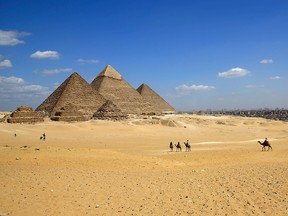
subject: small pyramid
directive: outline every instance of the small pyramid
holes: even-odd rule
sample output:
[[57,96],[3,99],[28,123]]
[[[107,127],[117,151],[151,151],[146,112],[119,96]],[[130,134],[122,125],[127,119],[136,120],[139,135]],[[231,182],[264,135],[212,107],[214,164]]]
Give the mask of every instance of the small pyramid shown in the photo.
[[52,118],[50,119],[69,121],[74,119],[77,120],[83,120],[91,118],[94,112],[99,109],[100,106],[107,101],[78,74],[75,72],[67,78],[42,104],[36,108],[36,111],[44,111]]
[[142,85],[138,87],[137,91],[149,102],[152,104],[157,111],[162,113],[169,112],[176,112],[176,110],[170,105],[160,96],[146,84],[142,84]]
[[120,120],[127,119],[128,117],[128,115],[122,112],[114,103],[109,100],[108,100],[94,113],[93,117],[94,119],[111,120]]
[[101,94],[107,100],[111,101],[125,113],[130,114],[154,113],[153,106],[148,102],[125,80],[122,77],[112,66],[108,65],[93,81],[90,85]]
[[30,107],[26,106],[19,106],[16,111],[12,112],[12,114],[8,117],[7,122],[10,123],[32,123],[43,122],[44,120],[44,119],[40,112],[32,111],[34,110]]

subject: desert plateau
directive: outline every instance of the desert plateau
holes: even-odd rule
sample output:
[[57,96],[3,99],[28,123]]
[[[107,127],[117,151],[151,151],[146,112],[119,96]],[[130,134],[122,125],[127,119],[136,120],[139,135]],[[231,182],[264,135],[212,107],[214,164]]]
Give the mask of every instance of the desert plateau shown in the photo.
[[[0,123],[0,190],[0,216],[47,215],[189,215],[288,215],[288,209],[288,122],[263,119],[232,116],[213,116],[189,114],[171,114],[167,115],[140,117],[134,116],[122,121],[94,120],[79,122],[59,122],[48,119],[36,124],[16,124]],[[262,151],[262,147],[257,141],[263,141],[266,136],[274,150]],[[179,141],[182,146],[182,152],[170,151],[169,142],[175,144]],[[184,143],[188,139],[190,143],[192,152],[186,152]],[[40,139],[44,132],[46,140]]]

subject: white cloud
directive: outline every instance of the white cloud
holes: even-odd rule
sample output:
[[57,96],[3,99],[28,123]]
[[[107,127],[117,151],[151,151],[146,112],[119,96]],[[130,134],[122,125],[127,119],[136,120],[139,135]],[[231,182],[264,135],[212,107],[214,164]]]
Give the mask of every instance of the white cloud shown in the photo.
[[183,95],[189,95],[191,92],[196,91],[206,91],[211,90],[215,88],[214,86],[200,85],[189,85],[191,86],[184,84],[181,85],[176,87],[176,91],[180,94]]
[[25,81],[22,78],[13,76],[9,77],[0,76],[0,101],[3,103],[0,103],[0,110],[6,111],[11,110],[15,110],[18,106],[23,105],[27,105],[32,106],[30,105],[38,106],[51,92],[48,87],[46,87],[39,85],[32,84]]
[[218,76],[224,78],[229,78],[240,77],[244,77],[248,75],[249,75],[250,72],[248,70],[238,67],[234,68],[233,68],[227,71],[218,73]]
[[4,77],[0,76],[0,87],[2,87],[6,85],[10,85],[13,84],[11,85],[18,84],[25,84],[24,80],[22,78],[14,77],[15,76],[8,77]]
[[46,94],[50,92],[48,88],[49,87],[42,87],[44,86],[30,84],[26,82],[21,78],[12,76],[10,77],[6,77],[0,76],[0,97],[3,97],[4,94],[9,94],[7,95],[13,96],[13,95],[18,97],[17,94],[21,93],[26,94],[31,93],[39,95],[40,94]]
[[43,70],[35,71],[36,74],[49,75],[53,75],[63,73],[71,73],[73,70],[70,68],[64,68],[62,69],[47,69]]
[[4,59],[6,60],[0,61],[0,69],[11,68],[13,66],[10,60]]
[[101,61],[94,59],[86,60],[82,59],[78,59],[77,62],[81,64],[97,64]]
[[0,46],[13,46],[18,44],[22,44],[25,42],[21,40],[18,38],[30,35],[30,33],[24,32],[10,31],[6,31],[0,30]]
[[273,62],[273,60],[271,59],[264,59],[259,62],[262,64],[272,64]]
[[278,80],[282,78],[279,76],[273,76],[275,77],[270,77],[271,80]]
[[54,59],[59,59],[60,55],[57,51],[53,51],[47,50],[49,51],[37,51],[29,56],[32,58],[43,59],[45,58]]

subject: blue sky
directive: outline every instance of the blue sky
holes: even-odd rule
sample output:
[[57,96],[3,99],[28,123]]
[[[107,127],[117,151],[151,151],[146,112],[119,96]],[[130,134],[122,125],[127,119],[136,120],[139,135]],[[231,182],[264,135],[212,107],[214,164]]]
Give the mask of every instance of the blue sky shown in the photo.
[[59,0],[40,1],[32,0],[0,0],[0,111],[12,111],[22,104],[35,108],[61,84],[72,72],[77,71],[89,84],[106,65],[110,64],[135,88],[146,83],[179,111],[220,109],[288,108],[288,0],[217,0],[118,0],[69,1]]

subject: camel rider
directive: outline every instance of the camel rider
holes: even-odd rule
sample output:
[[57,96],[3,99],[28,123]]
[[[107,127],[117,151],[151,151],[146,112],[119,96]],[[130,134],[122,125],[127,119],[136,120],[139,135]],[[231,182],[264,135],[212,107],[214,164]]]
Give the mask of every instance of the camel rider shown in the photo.
[[170,142],[170,148],[172,152],[174,147],[172,142]]

